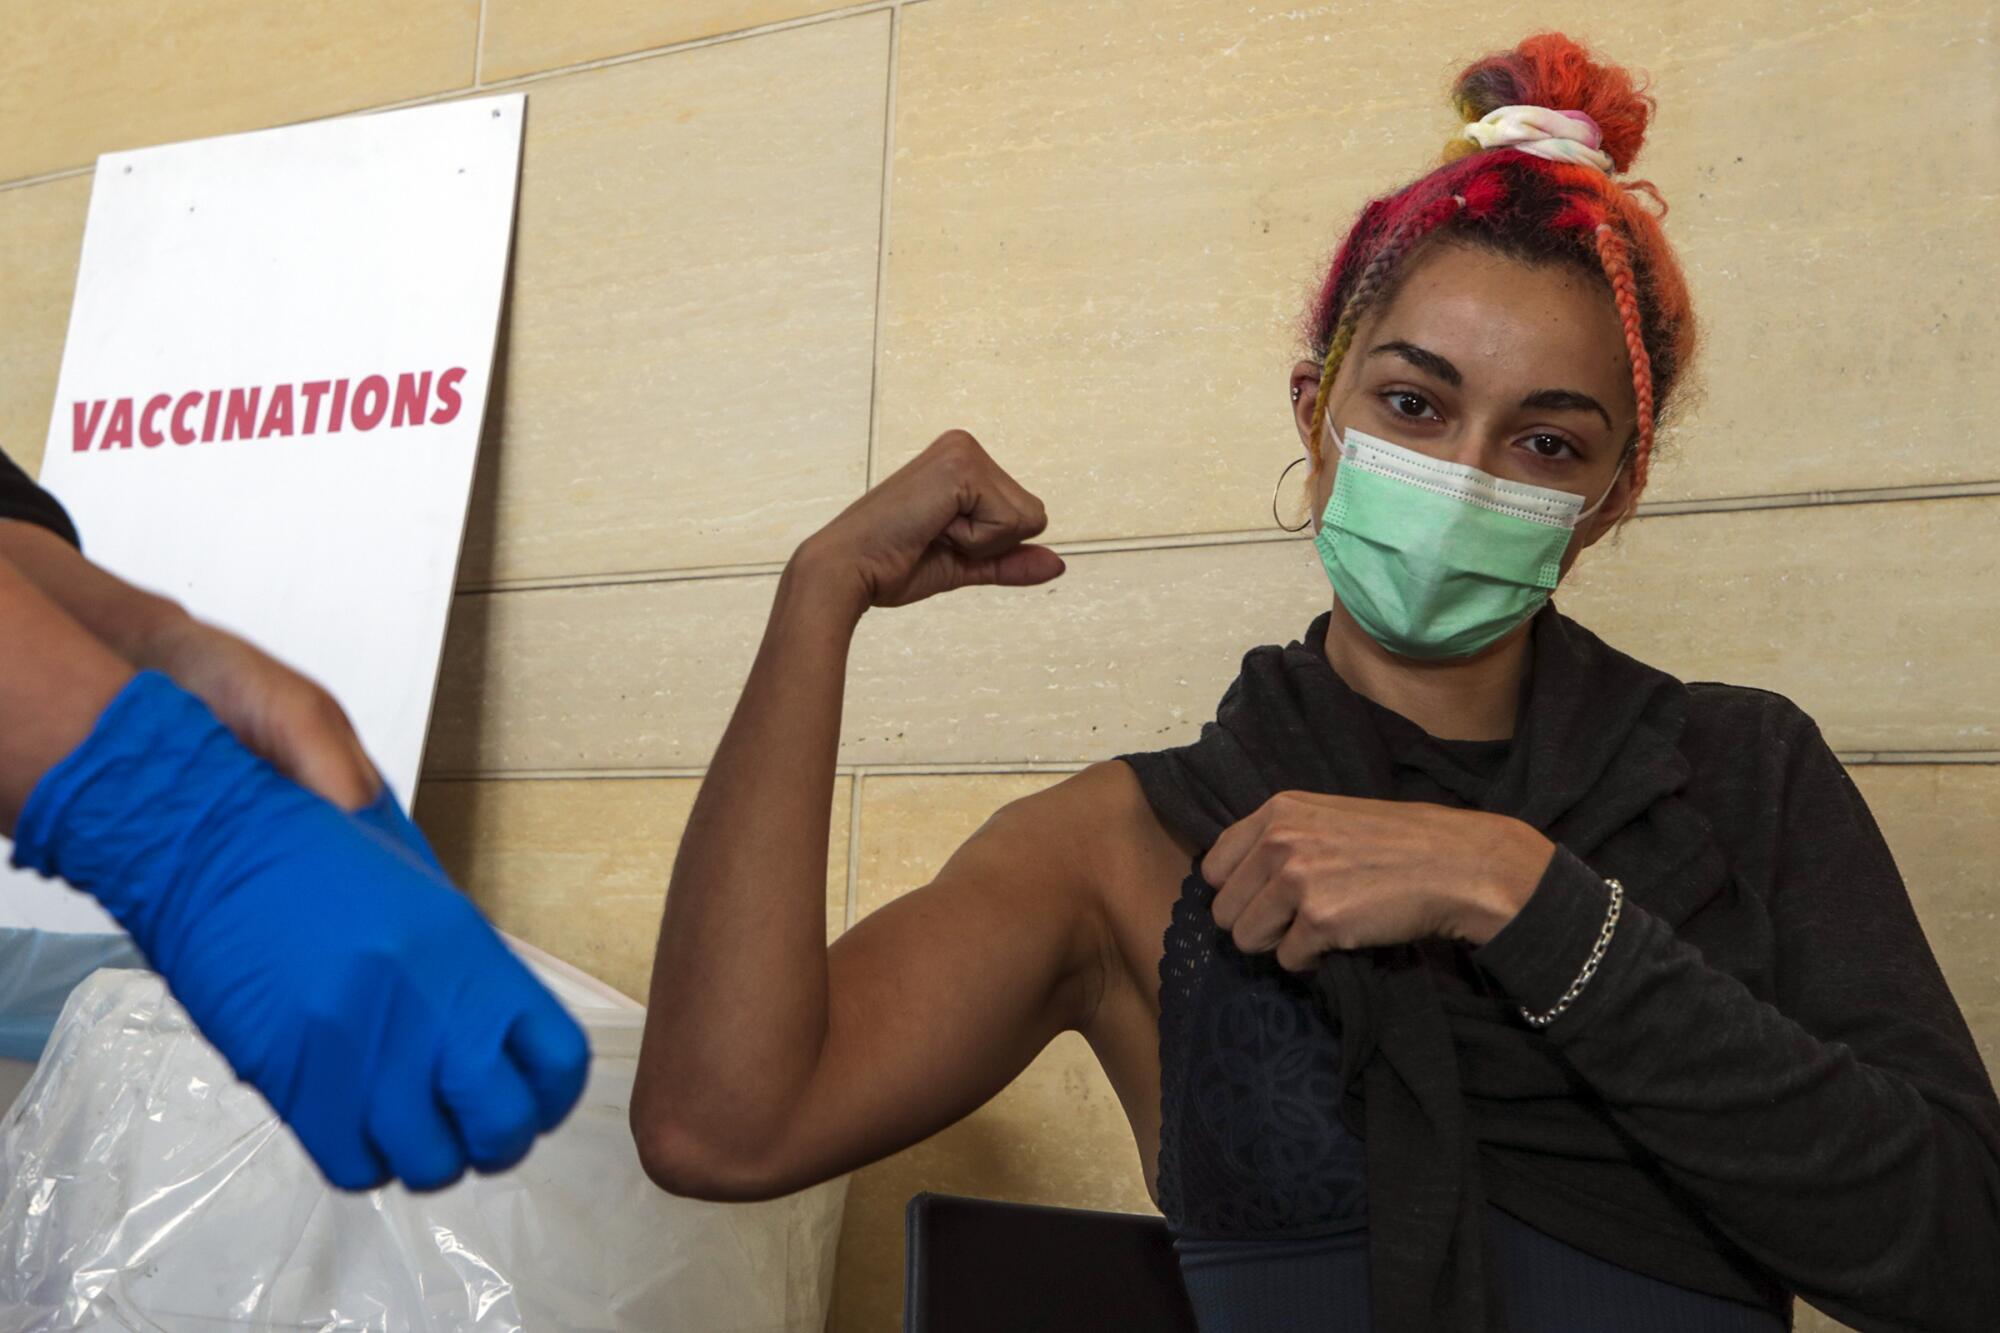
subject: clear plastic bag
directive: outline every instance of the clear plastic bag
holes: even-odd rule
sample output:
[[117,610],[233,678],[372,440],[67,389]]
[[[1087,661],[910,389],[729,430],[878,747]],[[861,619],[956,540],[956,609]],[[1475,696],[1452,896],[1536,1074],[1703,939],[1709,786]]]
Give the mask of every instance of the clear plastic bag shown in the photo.
[[446,1330],[699,1330],[703,1333],[818,1333],[826,1319],[846,1178],[768,1203],[714,1204],[666,1196],[643,1175],[626,1121],[643,1013],[586,976],[515,944],[590,1032],[594,1059],[582,1102],[515,1170],[421,1196],[394,1186],[357,1195],[332,1190],[260,1096],[235,1078],[151,971],[100,970],[71,994],[38,1069],[0,1126],[0,1331],[122,1329],[161,1333],[235,1329],[442,1333]]

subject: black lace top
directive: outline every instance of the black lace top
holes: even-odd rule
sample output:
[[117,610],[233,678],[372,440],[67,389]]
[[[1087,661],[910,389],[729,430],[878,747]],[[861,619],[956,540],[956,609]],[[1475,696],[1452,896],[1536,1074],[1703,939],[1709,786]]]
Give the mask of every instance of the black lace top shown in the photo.
[[[1301,1237],[1351,1229],[1367,1219],[1363,1145],[1337,1116],[1340,1040],[1312,994],[1309,977],[1282,969],[1271,954],[1244,955],[1215,924],[1209,912],[1216,890],[1191,876],[1173,910],[1161,965],[1162,1115],[1158,1183],[1162,1210],[1178,1237]],[[1511,743],[1507,739],[1462,741],[1433,738],[1398,713],[1367,700],[1368,710],[1398,763],[1399,799],[1466,805],[1429,775],[1437,764],[1455,765],[1468,779],[1490,780],[1504,762]],[[1468,962],[1451,962],[1452,948],[1437,941],[1436,960],[1480,981]]]

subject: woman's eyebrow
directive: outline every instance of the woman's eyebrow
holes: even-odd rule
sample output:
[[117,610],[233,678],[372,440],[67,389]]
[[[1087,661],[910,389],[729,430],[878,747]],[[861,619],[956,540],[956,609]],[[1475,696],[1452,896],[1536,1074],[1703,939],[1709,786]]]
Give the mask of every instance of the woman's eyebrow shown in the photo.
[[1462,386],[1462,375],[1452,362],[1436,353],[1402,340],[1391,340],[1373,347],[1368,355],[1392,354],[1399,357],[1411,365],[1432,375],[1453,387]]
[[1611,428],[1612,423],[1607,411],[1594,397],[1578,391],[1563,389],[1543,389],[1530,394],[1521,401],[1521,407],[1549,410],[1586,410],[1596,412],[1604,421],[1607,428]]

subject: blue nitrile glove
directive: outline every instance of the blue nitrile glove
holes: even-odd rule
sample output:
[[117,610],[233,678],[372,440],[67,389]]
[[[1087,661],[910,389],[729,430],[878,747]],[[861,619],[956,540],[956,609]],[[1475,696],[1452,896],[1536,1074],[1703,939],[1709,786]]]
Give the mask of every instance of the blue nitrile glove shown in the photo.
[[537,1132],[559,1124],[581,1094],[588,1044],[576,1022],[508,949],[467,898],[424,863],[427,850],[387,791],[365,821],[298,786],[243,747],[200,701],[157,672],[141,672],[114,698],[82,745],[45,774],[29,796],[16,829],[14,861],[92,892],[126,929],[235,1072],[262,1092],[336,1186],[370,1188],[393,1176],[420,1190],[450,1184],[467,1165],[497,1171],[521,1159]]
[[444,875],[442,867],[428,842],[397,800],[385,781],[376,798],[367,806],[353,813],[353,818],[388,838],[402,849],[415,855],[425,868],[439,875]]

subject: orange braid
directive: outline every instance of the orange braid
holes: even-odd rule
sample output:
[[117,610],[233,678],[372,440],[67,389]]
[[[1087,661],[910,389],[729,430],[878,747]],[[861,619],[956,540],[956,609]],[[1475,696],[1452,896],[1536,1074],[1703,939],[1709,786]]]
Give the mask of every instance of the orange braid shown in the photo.
[[1635,492],[1645,486],[1654,434],[1654,394],[1650,359],[1642,335],[1643,324],[1638,293],[1625,239],[1608,223],[1599,223],[1595,229],[1596,249],[1606,278],[1610,282],[1623,327],[1631,368],[1637,413],[1638,438],[1632,481]]

